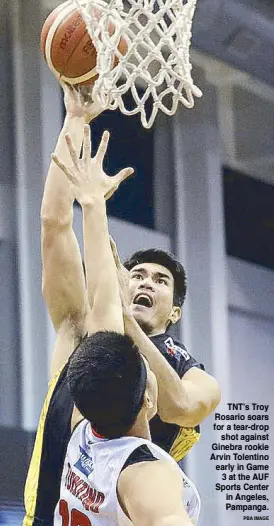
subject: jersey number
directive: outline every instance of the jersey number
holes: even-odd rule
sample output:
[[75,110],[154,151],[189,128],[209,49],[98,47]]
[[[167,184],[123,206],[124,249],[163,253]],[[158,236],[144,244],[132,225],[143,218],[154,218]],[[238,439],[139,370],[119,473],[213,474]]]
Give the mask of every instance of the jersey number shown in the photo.
[[76,509],[72,509],[70,514],[69,512],[68,505],[66,501],[62,499],[59,503],[59,511],[60,515],[62,518],[62,526],[92,526],[90,521],[88,517],[84,514]]

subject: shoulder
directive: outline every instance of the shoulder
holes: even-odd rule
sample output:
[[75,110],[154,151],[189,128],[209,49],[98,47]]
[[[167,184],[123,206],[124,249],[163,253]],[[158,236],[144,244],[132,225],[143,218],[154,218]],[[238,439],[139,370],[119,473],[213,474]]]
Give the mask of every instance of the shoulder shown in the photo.
[[[140,475],[141,478],[143,478],[143,473],[151,474],[152,477],[156,473],[160,474],[171,473],[176,473],[179,478],[183,480],[180,468],[177,465],[171,458],[164,458],[158,459],[152,456],[151,458],[147,457],[147,459],[142,461],[131,464],[121,471],[120,475],[119,480],[123,477],[125,480],[132,477],[137,477]],[[154,460],[157,462],[150,462],[150,460]],[[147,480],[146,483],[147,486]]]
[[148,460],[131,464],[121,471],[118,482],[118,487],[119,493],[126,494],[131,493],[137,489],[142,493],[145,493],[153,485],[155,486],[157,479],[157,483],[161,484],[161,481],[165,481],[165,485],[167,482],[167,478],[169,475],[178,479],[183,483],[182,476],[180,472],[180,468],[175,463],[166,458],[154,459],[158,461],[152,462]]
[[163,352],[168,354],[173,357],[178,354],[183,355],[188,360],[190,356],[183,343],[180,342],[168,333],[162,333],[164,334],[157,335],[150,338],[152,342],[156,345],[159,350]]
[[120,475],[117,486],[117,491],[120,504],[124,512],[134,524],[144,524],[144,526],[160,523],[160,519],[168,515],[182,503],[183,480],[179,467],[168,460],[160,460],[157,462],[143,462],[129,466]]
[[178,355],[182,355],[187,361],[191,357],[183,343],[178,341],[174,336],[171,336],[168,332],[163,334],[157,335],[150,338],[153,343],[157,346],[157,348],[163,352],[168,354],[173,357]]
[[204,369],[204,366],[194,358],[191,355],[186,348],[184,344],[168,333],[164,333],[156,336],[152,336],[151,341],[153,342],[170,364],[176,371],[181,378],[190,368],[195,367],[200,369]]

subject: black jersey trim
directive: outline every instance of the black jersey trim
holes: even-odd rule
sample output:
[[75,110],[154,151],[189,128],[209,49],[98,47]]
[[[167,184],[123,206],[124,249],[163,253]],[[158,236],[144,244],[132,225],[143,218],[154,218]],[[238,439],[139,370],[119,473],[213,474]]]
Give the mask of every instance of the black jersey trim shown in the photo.
[[133,451],[126,461],[122,468],[121,472],[129,466],[137,463],[151,461],[155,461],[159,460],[152,454],[147,445],[143,444],[145,445],[140,446]]

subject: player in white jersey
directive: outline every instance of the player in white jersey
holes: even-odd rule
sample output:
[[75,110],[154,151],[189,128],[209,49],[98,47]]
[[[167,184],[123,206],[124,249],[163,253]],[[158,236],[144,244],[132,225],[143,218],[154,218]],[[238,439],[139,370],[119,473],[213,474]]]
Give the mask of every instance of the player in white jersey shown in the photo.
[[[68,446],[62,476],[59,501],[55,509],[54,522],[56,526],[114,526],[132,523],[137,526],[189,526],[197,522],[200,504],[197,492],[169,455],[150,442],[149,420],[156,414],[158,389],[155,376],[131,339],[123,334],[123,318],[116,270],[109,243],[104,195],[103,173],[98,167],[98,157],[101,165],[103,159],[102,150],[95,161],[89,162],[86,156],[90,149],[88,142],[89,129],[85,128],[84,160],[80,163],[69,141],[74,167],[69,169],[59,162],[59,166],[63,169],[72,184],[74,194],[83,209],[85,255],[88,287],[94,290],[93,308],[87,324],[90,336],[83,339],[70,358],[67,371],[68,384],[76,407],[72,424],[72,433]],[[100,279],[92,271],[96,265],[101,273]],[[93,250],[93,259],[89,251]]]
[[177,465],[173,458],[150,441],[149,421],[156,412],[157,402],[157,386],[154,375],[129,337],[113,332],[99,332],[83,340],[73,355],[68,368],[68,381],[75,404],[85,417],[75,429],[68,445],[61,481],[60,499],[56,507],[54,525],[63,526],[65,517],[71,517],[69,524],[81,526],[110,526],[136,524],[153,526],[162,524],[186,526],[197,524],[200,508],[200,499],[195,487]]

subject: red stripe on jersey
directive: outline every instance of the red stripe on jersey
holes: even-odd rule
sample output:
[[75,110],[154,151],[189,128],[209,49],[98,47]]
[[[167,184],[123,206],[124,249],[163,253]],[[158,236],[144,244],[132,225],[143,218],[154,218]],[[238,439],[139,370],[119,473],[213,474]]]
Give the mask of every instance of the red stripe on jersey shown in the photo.
[[106,437],[103,436],[96,432],[92,426],[91,427],[91,428],[93,435],[97,438],[105,439]]

